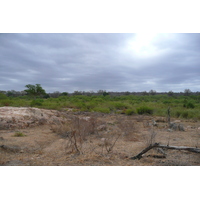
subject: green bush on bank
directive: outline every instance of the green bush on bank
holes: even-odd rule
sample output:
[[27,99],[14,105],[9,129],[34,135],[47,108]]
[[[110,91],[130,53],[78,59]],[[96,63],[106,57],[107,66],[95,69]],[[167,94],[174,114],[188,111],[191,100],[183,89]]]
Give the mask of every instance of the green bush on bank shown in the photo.
[[144,114],[148,114],[152,115],[153,113],[153,109],[146,106],[142,106],[138,108],[137,109],[137,113],[141,115]]

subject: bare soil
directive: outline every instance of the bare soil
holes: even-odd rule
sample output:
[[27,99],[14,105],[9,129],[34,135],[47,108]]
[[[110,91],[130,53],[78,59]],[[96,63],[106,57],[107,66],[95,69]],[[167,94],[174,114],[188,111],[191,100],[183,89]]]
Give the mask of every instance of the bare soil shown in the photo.
[[[136,155],[151,143],[157,142],[164,145],[196,147],[200,149],[200,121],[173,119],[170,120],[183,125],[185,131],[180,131],[169,129],[168,124],[165,118],[159,117],[136,115],[129,116],[123,115],[80,112],[75,113],[71,111],[54,111],[42,109],[34,109],[38,112],[33,112],[34,108],[16,108],[2,107],[0,110],[0,166],[191,166],[200,165],[200,154],[185,151],[169,150],[165,150],[166,158],[156,158],[152,156],[162,155],[157,149],[153,149],[148,152],[139,160],[132,160],[131,157]],[[19,133],[22,135],[17,137],[15,133]],[[25,120],[29,120],[27,124]]]

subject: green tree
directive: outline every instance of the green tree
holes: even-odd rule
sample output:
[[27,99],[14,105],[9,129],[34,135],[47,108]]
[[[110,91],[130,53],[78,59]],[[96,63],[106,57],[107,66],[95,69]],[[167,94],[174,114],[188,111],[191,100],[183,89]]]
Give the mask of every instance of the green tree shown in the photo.
[[174,92],[170,90],[168,93],[168,96],[173,96],[174,94]]
[[59,95],[61,96],[68,96],[68,93],[66,92],[64,92]]
[[151,95],[155,95],[156,93],[156,91],[154,90],[150,90],[149,93]]
[[0,100],[3,100],[4,98],[4,100],[9,98],[4,94],[0,92]]
[[184,91],[184,95],[187,96],[191,95],[192,93],[193,92],[189,89],[185,89]]
[[109,95],[109,93],[105,91],[103,92],[103,96],[105,96]]
[[46,93],[44,89],[42,88],[40,84],[33,85],[29,84],[24,87],[29,88],[23,91],[27,92],[27,94],[34,97],[34,99],[38,96],[43,95],[47,94]]

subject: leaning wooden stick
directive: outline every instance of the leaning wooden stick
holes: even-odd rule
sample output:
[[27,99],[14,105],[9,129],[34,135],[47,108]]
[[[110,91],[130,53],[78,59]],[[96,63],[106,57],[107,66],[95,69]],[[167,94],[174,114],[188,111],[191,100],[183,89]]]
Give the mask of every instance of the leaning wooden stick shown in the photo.
[[147,147],[137,155],[133,157],[129,158],[132,159],[141,159],[143,154],[144,154],[153,148],[161,148],[166,149],[181,150],[185,150],[196,153],[200,153],[200,149],[198,148],[193,147],[177,146],[170,146],[162,145],[158,143],[156,143],[154,144],[152,146],[152,144]]

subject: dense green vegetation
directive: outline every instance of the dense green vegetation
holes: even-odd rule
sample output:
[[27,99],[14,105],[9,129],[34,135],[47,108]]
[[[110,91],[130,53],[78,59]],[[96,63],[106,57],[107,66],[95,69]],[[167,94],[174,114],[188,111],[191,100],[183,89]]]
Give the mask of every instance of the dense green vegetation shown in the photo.
[[61,110],[62,109],[72,109],[72,111],[85,111],[94,112],[111,113],[131,115],[136,114],[145,114],[159,116],[166,116],[167,108],[170,107],[171,109],[171,117],[190,119],[195,119],[200,120],[200,95],[177,96],[161,95],[142,95],[140,96],[136,95],[132,95],[112,96],[103,94],[101,95],[93,95],[89,96],[85,95],[61,95],[56,98],[42,98],[38,97],[33,99],[32,97],[27,95],[18,97],[8,97],[5,95],[0,93],[0,106],[12,106],[19,107],[21,106],[30,107],[28,106],[40,108]]

